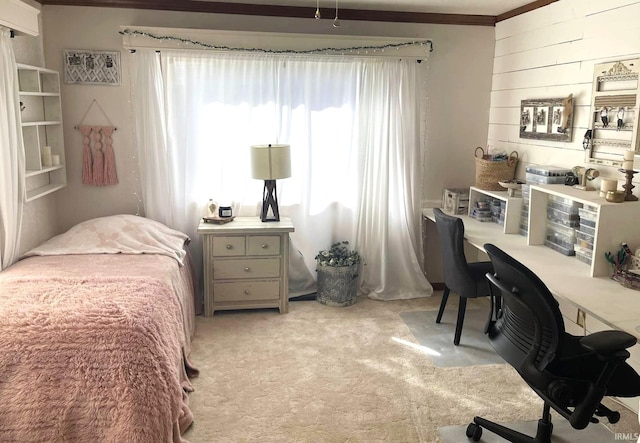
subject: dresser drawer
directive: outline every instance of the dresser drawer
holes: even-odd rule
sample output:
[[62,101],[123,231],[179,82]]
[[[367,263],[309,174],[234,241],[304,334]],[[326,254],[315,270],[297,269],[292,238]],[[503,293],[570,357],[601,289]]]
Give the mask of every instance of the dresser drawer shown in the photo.
[[278,278],[280,275],[280,258],[274,257],[275,258],[243,259],[213,260],[213,277],[215,280],[228,279],[270,278]]
[[213,237],[213,243],[212,254],[214,257],[219,256],[245,256],[245,236],[230,236],[226,237],[222,236],[220,237]]
[[279,281],[260,281],[256,282],[219,283],[214,283],[214,302],[241,301],[266,300],[277,300],[280,295],[280,288]]
[[280,255],[280,236],[249,236],[247,239],[247,256],[276,255]]

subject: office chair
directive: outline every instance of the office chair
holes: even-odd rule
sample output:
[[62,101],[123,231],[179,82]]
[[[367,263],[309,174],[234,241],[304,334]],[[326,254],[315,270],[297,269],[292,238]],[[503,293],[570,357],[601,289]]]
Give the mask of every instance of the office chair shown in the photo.
[[[473,422],[467,426],[466,436],[478,442],[484,428],[514,443],[550,443],[553,426],[550,412],[551,408],[568,420],[574,429],[584,429],[591,422],[598,422],[594,416],[606,417],[611,424],[619,420],[620,414],[600,404],[604,396],[633,397],[640,395],[640,377],[625,361],[630,355],[626,349],[637,343],[635,337],[623,331],[603,331],[580,337],[566,333],[558,304],[544,283],[529,269],[492,244],[483,245],[494,266],[494,274],[486,274],[492,289],[491,299],[492,313],[485,330],[493,347],[504,360],[515,368],[524,380],[544,401],[542,417],[538,422],[536,437],[531,437],[480,417],[474,417]],[[500,304],[496,303],[496,298],[501,298]]]
[[454,345],[459,345],[465,314],[467,299],[485,296],[489,296],[489,289],[485,274],[493,270],[490,262],[467,263],[464,251],[464,225],[462,220],[458,217],[448,215],[438,208],[434,208],[434,215],[441,244],[445,287],[435,323],[440,323],[451,290],[460,296],[454,339]]

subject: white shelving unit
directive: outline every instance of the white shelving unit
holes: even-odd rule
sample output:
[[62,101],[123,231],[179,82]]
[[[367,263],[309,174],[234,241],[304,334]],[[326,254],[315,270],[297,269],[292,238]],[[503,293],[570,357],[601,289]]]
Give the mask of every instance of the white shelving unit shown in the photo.
[[[626,201],[622,203],[614,203],[608,202],[595,191],[584,191],[569,186],[559,185],[531,184],[530,188],[527,244],[531,246],[538,245],[544,245],[547,232],[547,208],[550,194],[596,208],[596,218],[592,258],[589,273],[590,277],[610,277],[612,270],[605,256],[606,252],[616,253],[620,248],[622,242],[628,242],[633,251],[640,247],[640,223],[636,223],[640,218],[640,202]],[[482,190],[475,187],[470,187],[469,202],[469,217],[476,202],[486,196],[492,197],[506,202],[505,218],[504,227],[496,226],[505,234],[518,234],[523,203],[523,199],[518,197],[508,197],[506,191],[492,191]],[[575,257],[567,256],[567,260],[579,260]],[[581,264],[588,268],[586,263]],[[493,223],[482,223],[489,225]]]
[[[597,212],[592,260],[590,272],[590,277],[605,277],[611,275],[612,270],[605,257],[606,252],[616,253],[620,248],[622,242],[628,242],[632,249],[639,248],[640,232],[640,225],[637,221],[640,217],[640,202],[627,201],[622,203],[614,203],[608,202],[595,191],[585,191],[563,185],[530,185],[530,199],[529,222],[528,245],[543,245],[546,233],[546,223],[548,196],[553,195],[570,199],[576,202],[596,207]],[[567,257],[567,259],[578,260],[573,257]]]
[[506,202],[505,213],[505,220],[503,228],[503,232],[506,234],[518,234],[519,232],[520,218],[522,209],[523,201],[522,197],[508,197],[508,191],[497,191],[483,190],[473,186],[471,186],[469,196],[469,217],[477,203],[476,202],[487,196]]
[[[28,65],[18,64],[19,94],[21,105],[21,110],[20,114],[25,155],[27,192],[26,201],[31,201],[56,191],[66,186],[67,182],[65,162],[59,75],[57,71]],[[60,165],[43,165],[43,152],[46,146],[51,147],[51,154],[60,156]]]

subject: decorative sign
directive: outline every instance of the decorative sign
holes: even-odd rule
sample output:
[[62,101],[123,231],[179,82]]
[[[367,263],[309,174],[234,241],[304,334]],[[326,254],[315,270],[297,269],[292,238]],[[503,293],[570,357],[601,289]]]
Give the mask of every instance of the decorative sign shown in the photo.
[[65,83],[70,84],[112,85],[116,86],[120,85],[120,51],[101,51],[79,50],[64,50],[64,77]]
[[563,141],[570,142],[572,138],[573,98],[572,94],[565,98],[521,100],[520,127],[520,138],[525,138],[543,140]]

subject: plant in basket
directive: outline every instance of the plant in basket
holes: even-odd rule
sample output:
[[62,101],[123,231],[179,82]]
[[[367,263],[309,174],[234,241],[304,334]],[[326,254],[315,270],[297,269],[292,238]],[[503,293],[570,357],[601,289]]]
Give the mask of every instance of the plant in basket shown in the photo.
[[332,306],[348,306],[356,303],[357,291],[357,287],[358,267],[361,261],[361,255],[355,250],[350,250],[348,241],[337,242],[332,244],[329,250],[323,250],[319,252],[315,258],[317,262],[316,270],[318,274],[317,285],[317,293],[316,298],[320,303]]

